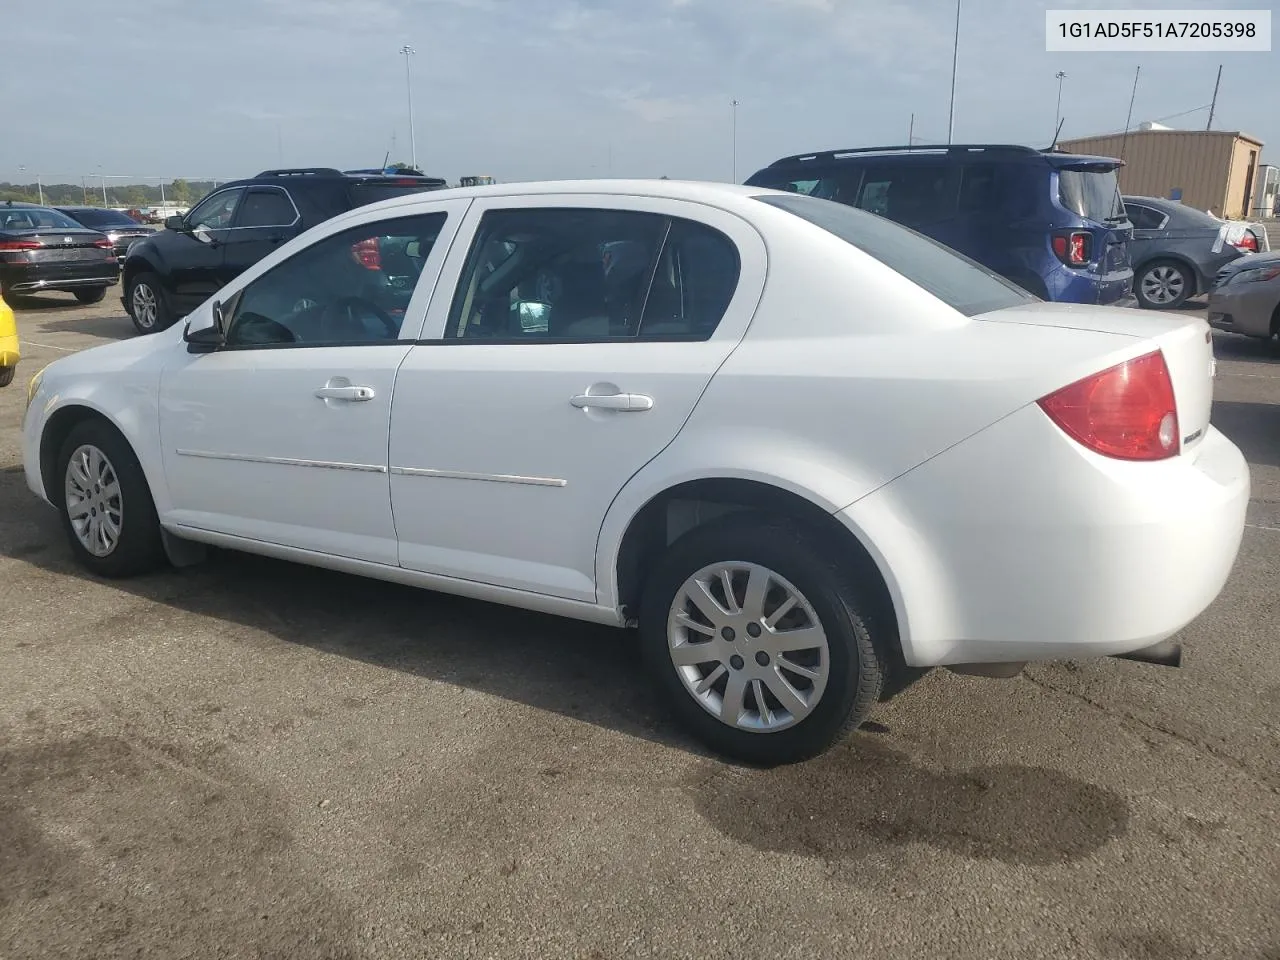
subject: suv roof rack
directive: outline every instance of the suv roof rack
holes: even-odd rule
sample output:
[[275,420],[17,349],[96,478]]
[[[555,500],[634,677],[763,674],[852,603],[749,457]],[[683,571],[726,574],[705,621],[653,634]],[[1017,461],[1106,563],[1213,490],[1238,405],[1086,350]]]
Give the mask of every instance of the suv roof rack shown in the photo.
[[342,172],[334,168],[313,167],[309,168],[286,168],[266,170],[256,175],[257,178],[268,177],[298,176],[302,175],[323,176],[342,177]]
[[979,151],[1006,152],[1027,155],[1040,155],[1041,151],[1036,148],[1013,144],[917,144],[851,148],[812,152],[785,157],[776,161],[770,165],[775,167],[799,162],[828,161],[851,155],[875,153],[920,152],[936,152],[959,153]]

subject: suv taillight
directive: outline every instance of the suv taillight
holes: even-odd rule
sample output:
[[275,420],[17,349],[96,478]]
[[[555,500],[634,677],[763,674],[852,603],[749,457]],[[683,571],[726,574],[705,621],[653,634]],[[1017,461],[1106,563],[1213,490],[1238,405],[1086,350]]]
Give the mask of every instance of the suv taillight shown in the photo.
[[1179,453],[1179,426],[1170,374],[1162,352],[1157,350],[1082,379],[1041,399],[1039,405],[1064,432],[1093,452],[1118,459],[1144,461],[1163,460]]
[[1259,251],[1257,240],[1252,231],[1246,230],[1242,238],[1237,242],[1232,245],[1238,249],[1255,253]]
[[1073,231],[1069,232],[1054,234],[1052,238],[1052,246],[1055,254],[1065,265],[1077,267],[1088,264],[1091,260],[1092,236],[1088,231]]
[[352,254],[356,263],[369,270],[376,271],[381,269],[379,244],[377,238],[369,238],[352,244]]

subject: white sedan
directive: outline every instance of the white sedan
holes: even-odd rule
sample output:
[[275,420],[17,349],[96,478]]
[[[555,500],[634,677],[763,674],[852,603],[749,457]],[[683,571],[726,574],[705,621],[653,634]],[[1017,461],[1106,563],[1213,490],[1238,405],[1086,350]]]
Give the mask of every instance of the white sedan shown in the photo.
[[178,328],[58,359],[33,380],[23,434],[28,485],[60,511],[74,554],[94,573],[116,577],[198,560],[205,544],[232,548],[616,626],[636,626],[654,679],[692,731],[715,749],[760,764],[812,757],[929,667],[1010,676],[1029,660],[1113,656],[1177,664],[1176,634],[1212,602],[1227,580],[1242,538],[1250,476],[1241,452],[1209,423],[1214,359],[1206,323],[1189,317],[1041,302],[963,257],[882,218],[824,200],[734,185],[616,181],[487,186],[416,195],[360,208],[312,228],[242,274]]

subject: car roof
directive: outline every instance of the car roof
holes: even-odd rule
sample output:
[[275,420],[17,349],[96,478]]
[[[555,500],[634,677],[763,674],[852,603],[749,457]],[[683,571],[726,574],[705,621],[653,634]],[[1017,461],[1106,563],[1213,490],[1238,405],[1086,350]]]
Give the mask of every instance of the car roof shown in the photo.
[[3,206],[7,207],[33,209],[57,209],[50,206],[21,201],[7,200],[3,202]]
[[1001,144],[919,144],[852,148],[818,151],[784,157],[771,163],[770,168],[795,168],[810,165],[839,165],[855,163],[861,159],[880,160],[887,156],[915,161],[943,159],[955,162],[978,160],[983,162],[1030,163],[1042,162],[1054,167],[1074,166],[1084,164],[1122,165],[1123,161],[1108,157],[1067,153],[1054,150],[1043,150],[1023,145],[1005,143]]
[[345,171],[327,167],[310,167],[306,168],[282,168],[265,170],[253,176],[225,182],[220,184],[209,193],[235,187],[260,185],[289,186],[301,183],[368,182],[410,180],[419,180],[426,184],[447,184],[443,178],[404,172],[389,173],[379,170],[351,170]]

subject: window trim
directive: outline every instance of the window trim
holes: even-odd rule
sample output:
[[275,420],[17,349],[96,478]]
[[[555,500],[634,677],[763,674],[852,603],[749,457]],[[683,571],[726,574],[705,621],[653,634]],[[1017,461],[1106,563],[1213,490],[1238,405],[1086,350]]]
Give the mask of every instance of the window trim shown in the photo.
[[[472,231],[465,257],[445,314],[443,336],[417,339],[415,346],[471,345],[476,346],[596,345],[614,343],[671,343],[706,342],[715,337],[741,285],[744,257],[737,241],[722,229],[697,218],[650,210],[596,206],[568,206],[552,203],[545,206],[493,206],[482,211]],[[448,335],[455,321],[454,311],[462,292],[464,282],[473,272],[485,217],[495,213],[545,211],[581,212],[586,210],[614,213],[635,213],[661,217],[663,221],[662,235],[648,268],[648,279],[640,306],[640,319],[634,334],[618,336],[609,335],[567,338],[559,337],[501,337],[469,338]],[[734,290],[716,324],[706,333],[644,335],[644,316],[657,272],[669,241],[673,226],[676,220],[694,224],[717,234],[733,251],[736,267]]]
[[301,221],[301,215],[293,198],[287,190],[279,186],[267,184],[249,185],[245,188],[245,199],[254,192],[266,192],[275,191],[284,195],[294,212],[294,218],[290,222],[281,224],[271,224],[239,225],[240,218],[243,206],[243,200],[237,206],[233,220],[234,225],[225,229],[231,231],[261,229],[287,229],[295,226]]

